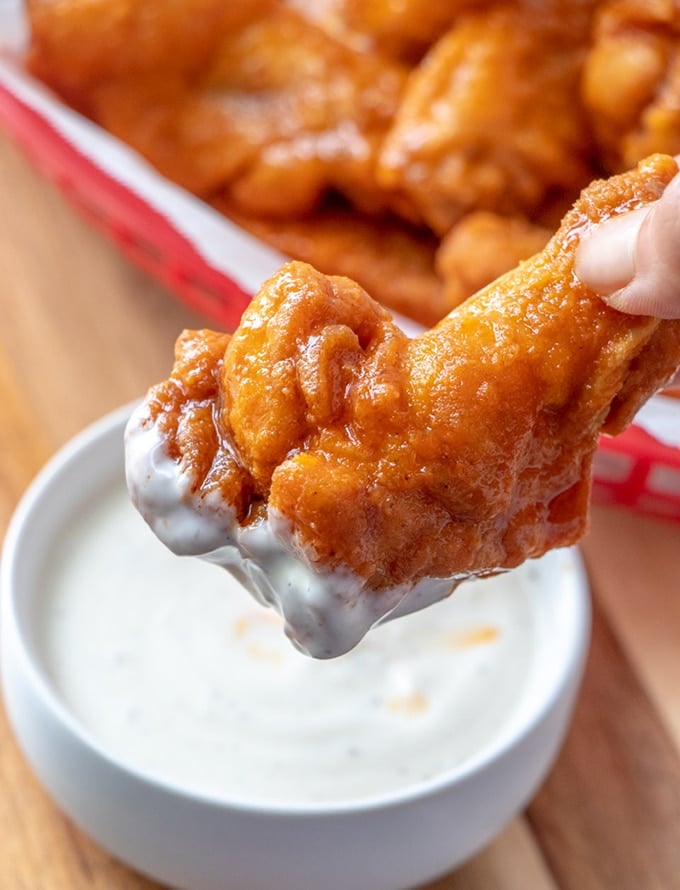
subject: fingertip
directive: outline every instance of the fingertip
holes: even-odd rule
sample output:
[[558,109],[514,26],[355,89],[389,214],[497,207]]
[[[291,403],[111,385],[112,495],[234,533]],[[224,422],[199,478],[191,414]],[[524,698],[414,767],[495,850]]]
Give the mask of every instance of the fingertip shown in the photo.
[[644,207],[610,219],[594,227],[581,241],[577,248],[574,269],[576,276],[587,286],[600,295],[605,296],[621,290],[632,280],[636,270],[635,262],[637,241],[641,226],[650,208]]
[[640,286],[638,282],[634,282],[607,295],[601,295],[602,301],[612,308],[630,315],[649,316],[660,318],[677,318],[677,311],[668,302],[648,287]]
[[632,307],[634,307],[636,302],[635,295],[631,296],[631,288],[625,287],[616,290],[609,294],[605,294],[601,295],[603,302],[610,307],[619,311],[629,314],[637,314]]

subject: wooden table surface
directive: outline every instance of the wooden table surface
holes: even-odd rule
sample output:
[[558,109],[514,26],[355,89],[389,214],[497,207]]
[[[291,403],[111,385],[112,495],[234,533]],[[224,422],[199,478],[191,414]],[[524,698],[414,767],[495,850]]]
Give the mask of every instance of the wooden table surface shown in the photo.
[[[648,520],[621,510],[596,508],[583,548],[594,597],[594,625],[591,652],[575,720],[555,768],[530,806],[483,852],[430,890],[680,890],[680,526]],[[43,461],[79,429],[107,411],[141,395],[148,385],[168,373],[174,338],[181,328],[208,324],[123,260],[111,245],[87,227],[52,187],[41,180],[10,143],[0,136],[0,532],[4,529],[23,490]],[[4,712],[0,707],[0,890],[152,890],[157,886],[127,870],[94,845],[61,814],[34,779],[13,740]]]

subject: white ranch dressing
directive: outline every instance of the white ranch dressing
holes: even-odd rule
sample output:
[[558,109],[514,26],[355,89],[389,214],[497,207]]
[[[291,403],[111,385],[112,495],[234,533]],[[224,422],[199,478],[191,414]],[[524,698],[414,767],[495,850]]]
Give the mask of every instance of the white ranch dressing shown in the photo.
[[285,638],[278,614],[257,604],[227,573],[199,560],[177,558],[159,542],[130,504],[123,483],[102,491],[61,533],[45,559],[41,631],[46,670],[58,694],[92,739],[130,765],[191,790],[248,802],[323,803],[357,800],[417,784],[481,754],[512,722],[530,684],[537,648],[535,598],[545,594],[532,564],[496,578],[462,585],[454,596],[425,610],[376,629],[352,652],[330,661],[313,660],[295,650]]
[[286,517],[269,507],[267,517],[246,526],[240,526],[230,506],[214,493],[202,496],[192,493],[192,477],[168,455],[165,436],[149,413],[148,406],[143,402],[132,414],[125,430],[125,457],[126,479],[132,501],[159,539],[176,554],[197,556],[227,570],[260,602],[274,608],[284,619],[285,632],[300,650],[316,658],[332,658],[349,651],[374,627],[385,620],[421,609],[448,596],[462,578],[424,578],[414,584],[403,584],[387,590],[374,591],[368,588],[364,580],[346,569],[323,570],[312,564]]

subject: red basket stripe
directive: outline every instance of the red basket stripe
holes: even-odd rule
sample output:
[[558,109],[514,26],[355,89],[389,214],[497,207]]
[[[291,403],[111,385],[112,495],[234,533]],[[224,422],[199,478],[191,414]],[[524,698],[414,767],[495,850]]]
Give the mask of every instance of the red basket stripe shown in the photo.
[[224,329],[233,331],[251,297],[227,275],[209,265],[188,240],[169,223],[167,219],[141,197],[119,182],[77,149],[37,112],[0,83],[0,117],[4,127],[38,169],[60,189],[68,199],[92,224],[112,238],[131,261],[161,281],[191,307],[209,316]]

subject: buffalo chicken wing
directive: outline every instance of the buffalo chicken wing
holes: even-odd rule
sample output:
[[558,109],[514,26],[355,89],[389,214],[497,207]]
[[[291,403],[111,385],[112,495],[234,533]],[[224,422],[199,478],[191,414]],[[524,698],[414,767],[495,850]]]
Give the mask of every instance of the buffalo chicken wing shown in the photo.
[[506,570],[551,548],[576,542],[586,529],[591,465],[600,432],[616,434],[629,422],[640,405],[671,377],[680,362],[680,322],[626,315],[611,308],[575,278],[573,267],[579,236],[598,221],[656,200],[678,169],[671,157],[654,155],[634,171],[588,187],[544,250],[465,302],[432,329],[410,340],[386,312],[350,279],[326,276],[302,263],[291,263],[261,288],[232,337],[211,332],[186,332],[178,341],[175,367],[169,379],[153,388],[131,420],[127,432],[128,477],[133,499],[159,536],[178,552],[200,554],[231,569],[246,585],[280,608],[297,643],[314,655],[335,655],[357,642],[369,626],[391,611],[417,608],[449,593],[459,579]]

